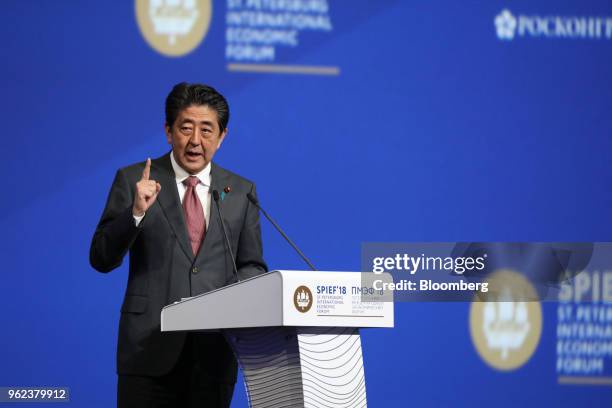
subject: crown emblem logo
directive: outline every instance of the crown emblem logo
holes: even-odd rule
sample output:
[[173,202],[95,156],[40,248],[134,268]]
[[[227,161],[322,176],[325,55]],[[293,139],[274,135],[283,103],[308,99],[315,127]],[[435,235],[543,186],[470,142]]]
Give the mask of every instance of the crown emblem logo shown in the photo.
[[149,4],[149,16],[153,24],[154,29],[157,34],[166,36],[169,44],[174,46],[177,36],[183,36],[189,33],[194,26],[199,14],[194,0],[151,0]]
[[542,333],[542,311],[538,293],[528,279],[518,272],[507,269],[502,269],[494,272],[486,278],[489,285],[489,292],[483,297],[477,296],[472,303],[470,310],[470,334],[476,350],[482,359],[493,368],[503,371],[515,370],[524,365],[536,351]]
[[137,24],[146,42],[154,49],[163,55],[176,57],[184,55],[192,51],[200,44],[209,28],[212,14],[212,0],[135,0]]
[[489,348],[500,351],[500,357],[505,361],[508,357],[509,351],[520,349],[524,342],[530,329],[528,310],[525,302],[513,302],[511,293],[506,289],[500,297],[500,301],[487,303],[484,307],[483,312],[483,331]]
[[293,296],[294,304],[295,308],[300,312],[305,313],[312,307],[313,301],[313,297],[312,293],[308,287],[304,286],[299,286],[295,291]]

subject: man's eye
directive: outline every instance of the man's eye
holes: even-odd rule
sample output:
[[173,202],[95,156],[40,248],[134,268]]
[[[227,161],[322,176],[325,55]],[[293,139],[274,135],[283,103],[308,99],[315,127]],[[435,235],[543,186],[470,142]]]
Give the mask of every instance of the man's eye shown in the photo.
[[191,128],[189,127],[181,127],[181,131],[186,132],[192,131],[191,130]]

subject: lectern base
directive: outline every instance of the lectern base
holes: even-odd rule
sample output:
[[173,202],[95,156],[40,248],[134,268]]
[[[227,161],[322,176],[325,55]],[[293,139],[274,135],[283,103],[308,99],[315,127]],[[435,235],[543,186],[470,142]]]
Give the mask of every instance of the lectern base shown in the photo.
[[367,407],[364,373],[359,329],[353,328],[298,327],[270,327],[268,328],[236,329],[223,330],[225,335],[235,354],[243,372],[250,407],[256,408],[271,407],[277,408],[284,407]]

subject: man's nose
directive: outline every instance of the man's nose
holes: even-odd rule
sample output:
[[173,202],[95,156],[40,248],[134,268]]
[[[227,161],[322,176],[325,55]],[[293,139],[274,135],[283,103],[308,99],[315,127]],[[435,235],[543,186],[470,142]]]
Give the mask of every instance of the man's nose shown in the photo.
[[201,143],[201,137],[198,132],[194,132],[189,140],[189,143],[194,146],[199,146]]

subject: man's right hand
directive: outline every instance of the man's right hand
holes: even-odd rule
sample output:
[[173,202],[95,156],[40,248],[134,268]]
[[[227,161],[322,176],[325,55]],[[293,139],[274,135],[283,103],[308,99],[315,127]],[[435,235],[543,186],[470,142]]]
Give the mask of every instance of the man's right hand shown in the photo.
[[150,174],[151,161],[148,157],[140,181],[137,182],[136,187],[136,194],[134,200],[132,214],[137,217],[142,217],[145,213],[155,201],[161,189],[161,185],[154,180],[149,180]]

